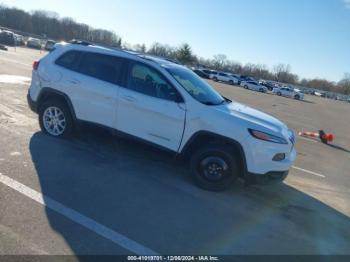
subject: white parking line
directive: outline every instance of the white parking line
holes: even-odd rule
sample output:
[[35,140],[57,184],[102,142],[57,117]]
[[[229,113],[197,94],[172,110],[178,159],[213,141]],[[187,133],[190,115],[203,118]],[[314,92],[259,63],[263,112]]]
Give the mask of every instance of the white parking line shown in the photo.
[[296,166],[293,166],[291,167],[297,170],[305,172],[319,177],[325,178],[326,176],[315,172],[304,169]]
[[26,186],[15,180],[0,173],[0,182],[5,185],[11,188],[33,200],[53,210],[71,220],[83,226],[101,236],[132,252],[139,255],[156,255],[158,253],[148,248],[105,226],[88,217],[42,194]]

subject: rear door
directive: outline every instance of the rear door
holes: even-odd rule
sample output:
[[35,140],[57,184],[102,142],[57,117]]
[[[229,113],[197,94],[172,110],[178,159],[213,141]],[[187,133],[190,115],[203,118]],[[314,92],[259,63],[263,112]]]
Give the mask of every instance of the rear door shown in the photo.
[[123,72],[124,64],[124,60],[121,58],[104,54],[88,52],[84,52],[80,60],[80,65],[78,69],[78,73],[66,80],[70,83],[72,93],[71,97],[75,110],[76,114],[79,119],[95,123],[114,128],[116,127],[116,112],[118,99],[119,85]]
[[159,71],[148,65],[137,62],[130,62],[125,87],[120,89],[119,98],[119,103],[117,113],[117,129],[123,132],[140,138],[177,152],[181,141],[184,128],[185,116],[185,105],[179,93]]

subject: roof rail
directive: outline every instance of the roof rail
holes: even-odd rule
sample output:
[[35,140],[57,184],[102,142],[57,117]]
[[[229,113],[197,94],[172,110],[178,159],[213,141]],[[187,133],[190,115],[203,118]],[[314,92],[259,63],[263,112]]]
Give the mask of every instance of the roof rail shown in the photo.
[[73,39],[72,40],[68,42],[71,44],[74,44],[86,46],[93,45],[93,43],[83,40]]
[[136,56],[143,59],[149,60],[153,62],[155,62],[152,58],[158,59],[162,59],[176,64],[180,64],[180,62],[176,60],[164,57],[161,57],[148,54],[140,52],[130,50],[126,50],[121,48],[115,47],[108,45],[102,44],[84,40],[77,39],[73,39],[68,43],[73,44],[87,46],[97,46],[107,48],[113,50],[120,51],[126,53],[130,55]]

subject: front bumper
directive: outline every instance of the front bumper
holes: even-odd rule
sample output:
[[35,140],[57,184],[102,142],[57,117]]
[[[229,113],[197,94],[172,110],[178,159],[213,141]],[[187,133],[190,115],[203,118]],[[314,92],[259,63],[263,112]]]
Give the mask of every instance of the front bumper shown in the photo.
[[267,185],[282,182],[288,176],[289,170],[285,171],[271,171],[264,174],[261,174],[247,173],[245,179],[246,184],[260,184]]

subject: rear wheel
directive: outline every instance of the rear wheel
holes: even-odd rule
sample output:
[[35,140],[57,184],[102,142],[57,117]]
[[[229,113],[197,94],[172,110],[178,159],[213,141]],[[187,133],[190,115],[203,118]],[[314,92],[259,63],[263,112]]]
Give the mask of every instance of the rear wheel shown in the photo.
[[73,120],[70,111],[65,102],[58,99],[49,99],[43,103],[40,107],[39,112],[39,123],[42,131],[45,133],[55,137],[69,137],[73,132]]
[[191,171],[195,181],[198,186],[206,190],[213,191],[222,191],[226,189],[237,179],[238,175],[238,166],[235,157],[229,149],[225,149],[225,146],[215,145],[211,145],[209,146],[203,147],[195,152],[191,159]]
[[277,95],[280,96],[281,96],[281,92],[277,92]]
[[295,95],[294,99],[295,98],[297,100],[301,99],[300,98],[300,96],[299,95]]
[[243,87],[246,89],[248,89],[248,86],[246,85]]
[[264,91],[261,87],[259,90],[260,92],[264,92]]
[[229,80],[229,84],[232,85],[235,83],[231,80]]
[[216,83],[218,81],[217,77],[213,77],[213,79]]

